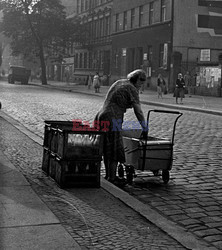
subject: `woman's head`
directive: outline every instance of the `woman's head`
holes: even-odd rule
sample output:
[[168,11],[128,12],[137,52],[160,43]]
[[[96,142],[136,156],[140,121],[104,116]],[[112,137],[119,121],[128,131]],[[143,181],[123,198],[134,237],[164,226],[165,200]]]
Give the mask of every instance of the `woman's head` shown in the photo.
[[178,78],[182,78],[182,73],[179,73],[178,76]]
[[144,70],[140,69],[137,69],[131,72],[127,75],[127,79],[132,83],[134,84],[137,83],[138,80],[140,80],[144,82],[146,81],[146,74]]

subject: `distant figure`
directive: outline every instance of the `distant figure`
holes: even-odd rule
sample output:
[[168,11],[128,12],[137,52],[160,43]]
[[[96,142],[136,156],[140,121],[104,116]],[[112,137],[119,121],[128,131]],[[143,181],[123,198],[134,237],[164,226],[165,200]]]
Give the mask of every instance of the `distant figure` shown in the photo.
[[90,72],[87,79],[87,83],[88,89],[91,89],[91,87],[93,83],[92,76]]
[[178,74],[178,80],[177,78],[176,83],[174,95],[176,98],[176,102],[178,105],[178,98],[180,98],[180,104],[183,104],[183,101],[182,103],[184,96],[185,98],[185,82],[183,78],[181,73]]
[[66,83],[69,83],[70,75],[69,70],[66,69],[64,74],[66,81]]
[[159,74],[157,80],[157,90],[158,98],[162,98],[163,89],[167,88],[166,87],[166,84],[164,79],[163,78],[161,74]]
[[30,80],[32,83],[35,78],[35,73],[32,71],[31,70]]
[[100,93],[100,77],[98,72],[96,72],[95,76],[93,78],[93,86],[95,90],[95,93]]

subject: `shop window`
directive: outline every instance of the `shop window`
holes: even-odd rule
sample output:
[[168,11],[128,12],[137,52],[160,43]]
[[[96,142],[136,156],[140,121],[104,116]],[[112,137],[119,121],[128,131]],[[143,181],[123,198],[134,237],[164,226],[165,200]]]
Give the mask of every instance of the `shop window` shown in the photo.
[[153,59],[153,50],[152,46],[148,46],[147,56],[147,60],[151,63]]
[[159,49],[159,67],[163,67],[164,59],[164,44],[160,44]]
[[138,47],[137,50],[136,66],[137,68],[141,68],[141,67],[143,64],[143,48],[142,47]]
[[117,50],[114,54],[114,64],[116,69],[118,68],[119,62],[118,64],[119,60],[119,55]]

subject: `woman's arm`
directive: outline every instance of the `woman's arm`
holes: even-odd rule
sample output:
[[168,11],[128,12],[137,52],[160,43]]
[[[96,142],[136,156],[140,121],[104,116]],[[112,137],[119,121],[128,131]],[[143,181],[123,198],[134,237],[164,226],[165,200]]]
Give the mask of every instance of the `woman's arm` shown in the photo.
[[148,127],[147,129],[147,123],[144,116],[143,112],[141,108],[141,104],[133,104],[133,106],[134,112],[136,116],[142,127],[143,131],[147,131]]

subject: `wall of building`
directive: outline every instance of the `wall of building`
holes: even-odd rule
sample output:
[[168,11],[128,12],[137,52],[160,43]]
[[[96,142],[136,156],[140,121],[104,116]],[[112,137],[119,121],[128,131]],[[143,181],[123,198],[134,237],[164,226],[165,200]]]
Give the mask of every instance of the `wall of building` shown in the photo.
[[[198,5],[200,1],[189,1],[189,5],[186,0],[174,1],[174,9],[173,50],[181,53],[181,67],[178,67],[183,74],[188,70],[194,80],[194,84],[196,88],[196,94],[215,95],[219,95],[221,86],[220,80],[221,76],[221,71],[219,65],[219,55],[222,54],[222,32],[220,32],[221,28],[218,29],[218,22],[220,17],[220,23],[222,23],[222,19],[221,15],[222,11],[222,3],[220,8],[217,7],[203,6]],[[219,79],[214,83],[206,82],[206,79],[197,83],[196,78],[204,79],[201,72],[205,72],[202,69],[203,65],[208,70],[207,66],[216,66],[215,70],[212,71],[212,80],[214,77],[214,71],[218,71],[220,75]],[[215,22],[212,21],[208,22],[207,20],[209,16],[216,16]],[[204,49],[209,55],[208,59],[204,59],[203,54]],[[199,20],[200,14],[204,16],[203,23]],[[184,15],[181,15],[181,10],[183,10]],[[210,77],[206,78],[210,80]],[[212,27],[215,26],[215,29]]]
[[[147,71],[148,83],[149,87],[156,88],[156,79],[158,74],[161,73],[167,82],[169,77],[169,55],[171,36],[171,8],[172,0],[165,0],[165,19],[161,20],[161,0],[149,1],[140,0],[136,1],[128,1],[130,0],[120,1],[114,0],[113,6],[112,41],[112,80],[116,80],[119,77],[125,77],[128,72],[139,67]],[[168,51],[166,56],[168,60],[166,67],[160,63],[160,46],[164,46],[167,45]],[[154,19],[153,23],[150,23],[150,3],[153,2],[154,15]],[[131,24],[131,10],[135,9],[135,19],[133,28]],[[140,6],[143,6],[143,11],[142,22],[140,22]],[[124,25],[124,12],[127,13],[127,25]],[[150,55],[150,50],[152,51],[152,55]]]

